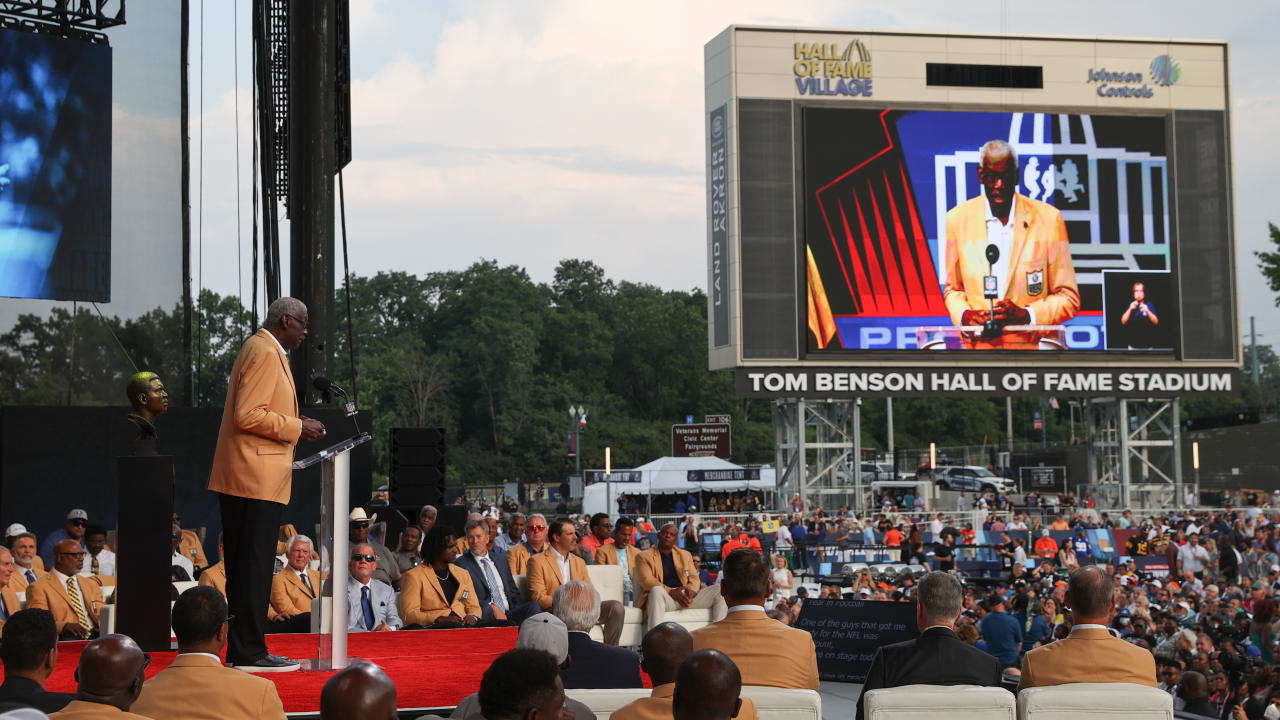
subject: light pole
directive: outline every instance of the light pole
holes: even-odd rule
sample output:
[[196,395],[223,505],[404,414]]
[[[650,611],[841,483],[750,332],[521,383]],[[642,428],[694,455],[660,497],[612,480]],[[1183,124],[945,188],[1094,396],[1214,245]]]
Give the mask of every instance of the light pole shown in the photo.
[[568,407],[568,412],[571,419],[571,432],[573,432],[574,438],[575,473],[581,480],[581,457],[580,436],[581,418],[586,414],[586,410],[580,405],[576,407],[572,404]]

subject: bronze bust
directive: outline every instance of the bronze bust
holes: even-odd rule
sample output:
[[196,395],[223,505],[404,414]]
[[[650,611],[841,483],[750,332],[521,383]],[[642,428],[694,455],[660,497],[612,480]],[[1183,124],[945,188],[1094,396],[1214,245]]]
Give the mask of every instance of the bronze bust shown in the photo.
[[127,418],[138,428],[137,449],[145,454],[154,454],[158,437],[155,424],[157,417],[168,410],[168,395],[161,380],[155,372],[146,371],[137,373],[131,377],[126,387],[126,393],[133,410]]

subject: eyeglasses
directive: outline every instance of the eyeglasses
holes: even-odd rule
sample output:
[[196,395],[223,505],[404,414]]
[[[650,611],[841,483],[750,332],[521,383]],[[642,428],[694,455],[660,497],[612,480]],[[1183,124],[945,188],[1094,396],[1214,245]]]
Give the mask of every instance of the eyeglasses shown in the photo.
[[308,321],[302,319],[292,314],[284,313],[288,317],[294,320],[301,325],[301,329],[305,330],[308,326]]
[[69,521],[72,525],[76,526],[81,527],[87,526],[87,520],[79,519],[74,519]]
[[355,521],[350,523],[350,528],[368,528],[371,524],[367,521]]
[[85,554],[84,550],[79,552],[67,552],[55,553],[58,555],[65,556],[80,557],[82,558]]
[[354,562],[363,561],[371,563],[376,562],[377,556],[373,554],[362,554],[356,553],[351,555],[351,560]]

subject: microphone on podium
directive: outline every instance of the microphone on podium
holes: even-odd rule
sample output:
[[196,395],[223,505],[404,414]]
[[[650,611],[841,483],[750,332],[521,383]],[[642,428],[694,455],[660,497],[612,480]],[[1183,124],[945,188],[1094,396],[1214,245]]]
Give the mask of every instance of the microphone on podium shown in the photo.
[[339,386],[331,382],[329,378],[321,376],[317,376],[313,380],[312,384],[315,389],[323,393],[332,393],[344,398],[348,397],[347,393]]

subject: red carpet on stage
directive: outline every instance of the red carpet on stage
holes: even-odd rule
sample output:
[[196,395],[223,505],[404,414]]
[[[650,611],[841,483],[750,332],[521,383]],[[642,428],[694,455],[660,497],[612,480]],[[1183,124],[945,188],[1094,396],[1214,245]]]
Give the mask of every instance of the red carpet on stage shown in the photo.
[[[443,707],[454,706],[463,698],[478,690],[483,673],[497,656],[515,647],[517,628],[506,628],[416,631],[350,634],[348,655],[375,663],[384,669],[396,684],[398,708]],[[318,712],[321,687],[334,672],[289,672],[258,675],[275,682],[286,712]],[[73,675],[85,642],[64,642],[59,644],[58,665],[45,686],[49,691],[76,692]],[[300,660],[316,657],[318,644],[318,635],[267,635],[270,652]],[[169,665],[177,652],[154,653],[145,675],[149,678]]]

